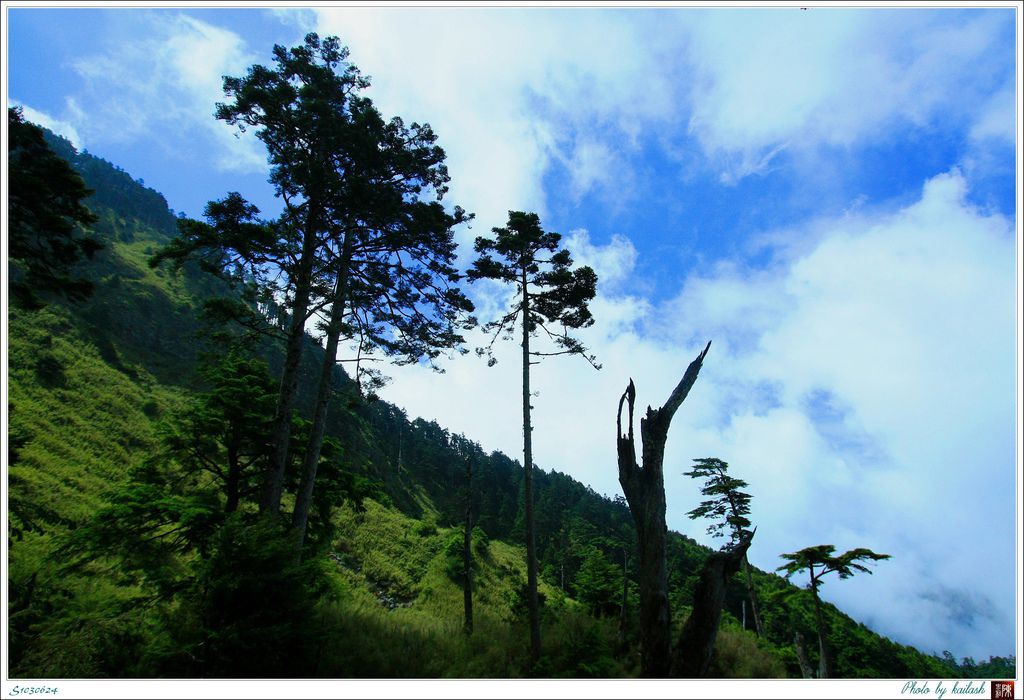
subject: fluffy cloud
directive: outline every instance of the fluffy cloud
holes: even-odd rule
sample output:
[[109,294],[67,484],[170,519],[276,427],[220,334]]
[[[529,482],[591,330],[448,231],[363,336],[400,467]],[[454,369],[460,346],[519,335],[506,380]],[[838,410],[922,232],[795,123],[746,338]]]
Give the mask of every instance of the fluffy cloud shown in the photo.
[[[407,120],[430,121],[447,153],[452,178],[452,199],[475,212],[481,228],[503,224],[509,209],[536,211],[544,217],[547,205],[542,187],[543,176],[554,162],[567,168],[575,197],[606,185],[619,148],[636,132],[638,118],[661,119],[672,110],[670,78],[657,70],[657,55],[637,48],[645,41],[634,13],[582,13],[562,10],[411,8],[391,12],[377,8],[321,8],[310,26],[325,34],[338,34],[352,50],[353,61],[375,80],[370,94],[385,115],[400,115]],[[586,138],[576,138],[579,130],[586,130]],[[604,135],[592,128],[602,126]]]
[[67,111],[92,144],[148,140],[169,149],[166,139],[157,137],[168,133],[182,136],[174,141],[176,148],[212,153],[218,169],[234,172],[260,172],[265,170],[265,158],[260,144],[249,134],[239,139],[234,129],[212,118],[216,102],[222,101],[221,75],[241,75],[254,60],[237,34],[182,14],[139,14],[140,36],[107,47],[102,51],[77,60],[73,67],[85,82],[81,94],[68,98]]
[[[554,210],[547,178],[561,177],[574,205],[589,197],[604,212],[650,175],[662,195],[680,183],[643,171],[655,160],[674,161],[696,187],[711,173],[728,183],[786,166],[818,183],[868,150],[899,145],[910,132],[924,149],[937,131],[950,138],[935,149],[947,172],[924,183],[920,194],[892,191],[902,205],[855,202],[844,216],[797,222],[753,237],[737,231],[734,257],[704,260],[696,249],[682,270],[661,259],[651,267],[678,281],[674,298],[650,298],[642,280],[653,251],[679,253],[678,240],[642,231],[563,231],[577,262],[594,266],[601,279],[594,326],[579,333],[604,366],[599,372],[576,358],[555,358],[534,367],[536,461],[567,472],[605,494],[617,493],[613,411],[629,377],[636,381],[640,404],[660,405],[708,338],[714,341],[699,382],[678,415],[669,440],[666,467],[670,526],[702,539],[703,527],[684,518],[698,497],[698,485],[682,475],[694,457],[720,456],[750,483],[758,535],[751,557],[763,569],[778,565],[777,554],[821,542],[893,553],[874,576],[827,584],[824,595],[882,631],[938,652],[941,643],[962,654],[1006,653],[1014,619],[1012,576],[977,575],[1012,557],[1014,257],[1012,223],[966,204],[967,186],[997,175],[1003,188],[1014,140],[1013,63],[998,52],[1012,47],[1012,11],[750,10],[322,7],[276,14],[302,28],[340,36],[357,64],[374,79],[370,94],[385,115],[432,123],[448,155],[453,201],[478,214],[473,229],[460,232],[463,243],[505,221],[508,209]],[[174,11],[132,14],[133,36],[94,50],[71,66],[86,83],[51,123],[67,122],[99,153],[103,142],[142,140],[241,172],[264,172],[260,146],[211,118],[223,74],[239,74],[257,60],[238,34]],[[443,378],[418,367],[396,368],[385,398],[515,457],[521,450],[518,346],[506,342],[493,369],[473,356],[452,359]],[[508,293],[485,284],[472,288],[483,320],[494,317]]]
[[1006,63],[992,60],[1007,16],[999,12],[975,13],[915,12],[814,9],[802,11],[794,7],[789,11],[739,10],[685,14],[690,40],[689,60],[693,68],[690,129],[706,150],[718,160],[726,180],[765,170],[780,151],[811,151],[820,146],[847,147],[869,141],[885,140],[887,134],[909,127],[929,127],[960,120],[986,132],[990,115],[984,97],[1005,78]]
[[[966,130],[980,140],[1013,127],[1006,118],[1009,101],[987,97],[1012,78],[1012,62],[993,60],[1011,16],[1000,12],[905,12],[890,10],[699,10],[670,7],[657,12],[622,9],[580,11],[512,8],[404,8],[397,10],[346,7],[317,9],[300,17],[302,28],[337,34],[352,48],[354,61],[375,79],[370,92],[384,113],[432,123],[447,154],[453,179],[452,200],[475,212],[484,231],[503,222],[508,209],[534,210],[545,218],[549,208],[543,179],[554,172],[564,173],[567,196],[577,204],[590,193],[620,205],[636,195],[635,159],[652,140],[666,157],[678,159],[687,173],[711,167],[725,184],[774,169],[783,153],[820,182],[837,157],[849,157],[849,149],[889,139],[909,129],[952,128]],[[463,231],[464,243],[476,234]]]

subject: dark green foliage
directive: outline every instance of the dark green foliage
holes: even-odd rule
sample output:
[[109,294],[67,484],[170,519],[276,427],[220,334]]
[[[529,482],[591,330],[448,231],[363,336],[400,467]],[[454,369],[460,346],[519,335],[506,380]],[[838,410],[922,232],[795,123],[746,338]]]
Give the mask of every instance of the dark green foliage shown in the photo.
[[225,500],[224,511],[229,512],[237,511],[240,501],[254,493],[256,481],[270,455],[269,435],[276,396],[274,383],[269,377],[265,361],[247,357],[240,348],[231,348],[223,357],[210,356],[200,368],[200,375],[210,388],[170,422],[162,437],[169,457],[174,459],[188,472],[205,472],[213,477],[221,487]]
[[[445,563],[444,570],[449,579],[458,584],[463,585],[465,567],[463,557],[463,533],[455,531],[446,540],[442,550]],[[480,565],[478,559],[487,556],[489,543],[487,535],[479,528],[475,528],[471,534],[472,550],[476,556],[472,557],[472,572],[478,571]],[[417,534],[422,537],[436,535],[436,528],[418,530]]]
[[490,539],[485,531],[479,527],[474,527],[471,534],[472,549],[477,556],[486,556],[488,551]]
[[620,677],[624,675],[624,660],[615,657],[615,632],[612,626],[576,610],[559,611],[556,624],[547,624],[545,638],[545,654],[536,672],[538,676],[557,678],[599,678]]
[[[455,583],[462,587],[464,581],[463,534],[456,531],[451,534],[445,542],[443,549],[446,575]],[[478,558],[473,556],[471,572],[476,572],[479,568]],[[473,548],[479,551],[481,545],[477,541]],[[486,543],[482,547],[486,552]]]
[[[728,475],[728,463],[716,458],[695,459],[696,467],[685,474],[693,478],[702,478],[706,480],[701,490],[702,495],[711,497],[686,514],[692,519],[703,517],[713,519],[706,531],[714,537],[721,537],[728,528],[731,538],[724,549],[731,550],[741,545],[745,538],[752,535],[749,518],[751,495],[740,490],[748,486],[747,482]],[[764,634],[764,627],[760,615],[758,599],[746,555],[740,564],[745,576],[756,632],[760,636]]]
[[788,657],[785,650],[771,646],[758,638],[752,633],[743,631],[733,619],[723,623],[716,639],[714,656],[708,676],[715,678],[787,678],[786,661]]
[[313,672],[318,638],[308,627],[317,600],[324,592],[327,584],[319,561],[296,564],[293,543],[265,522],[246,523],[242,517],[234,516],[218,530],[212,554],[198,564],[194,581],[183,597],[181,624],[170,627],[173,643],[163,672],[186,677],[304,677]]
[[[42,523],[46,521],[53,521],[59,518],[54,512],[24,497],[24,492],[19,475],[15,472],[8,475],[8,487],[11,492],[8,502],[8,547],[12,546],[15,540],[20,542],[28,532],[43,532]],[[14,405],[9,403],[8,408],[9,421],[7,434],[8,448],[7,467],[14,467],[20,460],[22,451],[30,436],[24,428],[10,418],[15,409]]]
[[786,572],[787,578],[801,571],[808,571],[810,576],[809,588],[817,590],[824,575],[831,573],[837,573],[840,579],[850,578],[855,572],[872,573],[870,569],[859,562],[868,560],[875,561],[890,559],[890,555],[876,553],[866,548],[858,548],[846,552],[838,556],[833,556],[834,545],[818,545],[803,549],[797,552],[779,555],[788,562],[776,570]]
[[[274,46],[274,67],[252,66],[245,77],[225,77],[223,90],[230,101],[217,105],[217,117],[242,130],[252,127],[268,149],[272,181],[285,211],[275,222],[259,218],[259,210],[235,192],[205,207],[206,222],[180,221],[180,236],[150,261],[155,266],[163,260],[200,260],[203,268],[231,281],[247,303],[216,302],[207,308],[215,316],[234,319],[250,329],[285,338],[286,344],[272,442],[274,450],[264,472],[260,510],[265,513],[278,513],[290,449],[290,418],[298,393],[298,379],[306,323],[322,312],[317,328],[324,333],[325,346],[291,524],[301,545],[307,527],[335,375],[335,360],[341,340],[356,340],[355,380],[371,396],[383,378],[362,362],[368,354],[380,353],[404,363],[433,359],[463,342],[459,331],[472,325],[464,316],[474,307],[456,286],[454,227],[473,218],[457,206],[450,215],[440,203],[449,181],[444,154],[428,124],[406,124],[398,117],[386,122],[369,99],[360,94],[370,83],[348,59],[348,50],[335,38],[309,34],[302,45],[290,49]],[[278,309],[273,299],[288,299],[287,308]]]
[[38,295],[62,295],[72,301],[80,301],[92,294],[93,282],[76,276],[73,269],[80,261],[92,258],[102,246],[96,239],[82,234],[81,229],[99,220],[82,201],[91,193],[78,173],[49,147],[40,128],[24,120],[20,109],[8,108],[8,169],[9,185],[8,208],[8,255],[11,262],[9,286],[12,300],[25,308],[39,308],[44,303]]
[[[529,609],[530,589],[527,580],[523,579],[518,579],[506,596],[506,601],[512,612],[512,619],[517,622],[529,621]],[[538,591],[537,596],[537,602],[538,610],[542,615],[547,601],[547,596],[542,592]]]
[[175,235],[176,220],[163,195],[145,185],[141,180],[137,180],[115,164],[89,153],[85,150],[78,152],[68,140],[44,129],[44,138],[51,149],[74,168],[89,186],[91,193],[85,203],[102,218],[107,215],[106,233],[113,239],[122,242],[131,242],[135,240],[135,223],[155,232],[162,241]]
[[866,548],[858,548],[833,557],[834,545],[816,545],[796,552],[780,555],[789,562],[777,568],[778,571],[785,571],[787,578],[798,572],[806,570],[810,576],[808,587],[813,599],[820,653],[819,666],[819,677],[831,677],[835,670],[835,665],[831,655],[831,635],[827,629],[818,590],[823,576],[830,573],[837,573],[841,579],[850,578],[855,572],[872,573],[870,569],[859,562],[867,560],[876,561],[889,559],[890,555],[876,553]]
[[598,547],[591,547],[575,576],[574,586],[577,599],[586,606],[590,613],[600,617],[614,616],[619,613],[622,587],[622,570],[608,559]]
[[977,662],[971,657],[965,657],[958,662],[948,650],[943,652],[941,661],[952,671],[951,675],[955,677],[964,678],[991,679],[1012,679],[1016,677],[1016,656],[1011,654],[1007,657],[991,656],[987,661]]
[[136,470],[128,484],[107,498],[109,505],[99,510],[91,522],[76,529],[67,539],[62,549],[62,556],[78,569],[99,558],[114,557],[118,560],[116,574],[126,583],[149,589],[162,599],[171,596],[186,585],[187,574],[178,558],[194,551],[207,552],[224,516],[217,490],[198,488],[194,479],[179,477],[166,469],[151,463]]

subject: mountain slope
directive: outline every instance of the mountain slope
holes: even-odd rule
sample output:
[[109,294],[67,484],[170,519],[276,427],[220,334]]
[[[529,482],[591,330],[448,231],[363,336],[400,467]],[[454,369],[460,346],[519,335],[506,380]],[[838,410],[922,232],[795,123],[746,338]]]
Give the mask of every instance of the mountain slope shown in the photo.
[[[74,530],[86,526],[159,444],[162,420],[184,407],[203,386],[195,366],[203,343],[202,300],[228,290],[189,265],[179,274],[147,267],[147,259],[175,234],[175,219],[162,196],[105,161],[76,151],[65,140],[49,135],[50,146],[73,164],[96,194],[88,202],[100,219],[93,229],[106,247],[84,270],[97,286],[93,298],[80,306],[54,302],[40,312],[10,311],[9,366],[10,435],[17,449],[9,469],[10,645],[13,676],[149,676],[175,670],[174,636],[163,617],[174,610],[138,605],[147,592],[103,558],[71,572],[58,559]],[[525,577],[522,550],[521,465],[501,453],[485,454],[478,444],[384,402],[350,401],[341,391],[331,408],[328,432],[342,444],[346,466],[378,487],[360,509],[351,502],[335,503],[334,530],[320,562],[329,585],[315,608],[316,659],[308,672],[321,676],[515,676],[525,673],[527,648],[521,590]],[[621,499],[610,501],[562,473],[540,471],[535,477],[538,547],[545,604],[545,666],[539,671],[548,676],[619,676],[636,674],[635,572],[628,570],[627,623],[620,634],[621,561],[635,545],[629,510]],[[767,632],[765,641],[740,628],[745,590],[738,578],[729,589],[714,672],[726,676],[800,676],[793,634],[802,633],[813,664],[816,660],[815,628],[808,595],[773,574],[755,571]],[[937,677],[955,675],[944,662],[878,636],[827,604],[826,615],[837,652],[836,671],[846,677]],[[486,542],[477,547],[476,634],[462,636],[462,590],[449,571],[450,543],[463,514],[464,463],[474,463],[474,512]],[[670,598],[680,625],[707,549],[676,533],[669,533]],[[300,412],[308,412],[321,347],[310,337],[305,352]],[[596,588],[581,572],[596,568],[618,583]],[[269,342],[259,350],[275,373],[281,353]]]

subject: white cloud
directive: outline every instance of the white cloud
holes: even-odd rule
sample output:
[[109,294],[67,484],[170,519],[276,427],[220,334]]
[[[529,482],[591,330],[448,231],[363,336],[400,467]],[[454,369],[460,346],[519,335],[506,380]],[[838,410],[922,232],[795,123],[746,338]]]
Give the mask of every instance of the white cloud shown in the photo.
[[399,115],[409,121],[430,121],[447,153],[452,179],[452,200],[477,213],[477,225],[486,230],[504,223],[509,209],[536,211],[544,218],[547,206],[542,180],[552,162],[568,167],[576,198],[609,183],[616,153],[637,134],[638,119],[660,119],[673,110],[667,76],[657,70],[657,56],[639,48],[644,41],[639,14],[503,8],[407,8],[403,9],[350,8],[319,8],[317,27],[321,34],[336,34],[352,49],[352,61],[373,78],[371,97],[386,116]]
[[[782,407],[756,417],[739,410],[719,437],[722,453],[751,482],[757,521],[770,520],[751,560],[770,567],[772,554],[826,541],[844,549],[864,545],[894,554],[894,560],[880,565],[874,582],[849,581],[826,588],[826,595],[856,617],[873,617],[880,629],[933,651],[936,639],[957,640],[971,654],[1008,652],[1014,597],[1003,579],[981,580],[970,572],[1013,558],[1014,398],[1011,379],[1014,372],[1015,279],[1012,225],[1001,217],[984,215],[964,203],[965,179],[956,171],[929,180],[919,201],[890,216],[856,222],[846,219],[811,251],[777,272],[775,286],[756,279],[750,285],[727,269],[704,280],[690,280],[676,307],[680,324],[746,333],[749,320],[756,338],[730,344],[709,362],[702,389],[711,394],[718,390],[717,368],[739,383],[770,382]],[[846,409],[839,423],[812,440],[794,433],[794,409],[813,419],[815,412],[800,407],[824,391]],[[977,606],[995,609],[994,619],[978,619],[970,637],[949,618],[947,602],[967,590],[978,596]],[[757,443],[729,438],[752,423],[766,427]],[[880,609],[928,611],[922,619],[879,615]],[[926,600],[919,597],[940,587],[948,592]],[[779,449],[789,473],[780,479]],[[889,567],[902,572],[887,579]],[[804,456],[790,454],[800,444]]]
[[[995,562],[1013,561],[1014,409],[1014,243],[1011,223],[966,205],[964,176],[955,170],[926,182],[919,200],[898,211],[820,222],[808,250],[756,275],[741,264],[723,264],[689,276],[678,298],[662,306],[603,287],[593,305],[597,324],[581,334],[605,367],[599,372],[574,359],[558,358],[533,367],[535,452],[538,463],[570,474],[604,494],[618,493],[614,451],[614,411],[628,378],[636,380],[639,406],[660,405],[708,338],[714,341],[697,385],[675,419],[665,455],[670,526],[703,540],[704,526],[684,516],[699,497],[698,485],[682,475],[695,457],[719,456],[750,484],[758,539],[750,555],[756,566],[771,570],[780,563],[776,555],[823,542],[841,550],[863,546],[894,555],[876,567],[875,576],[829,583],[823,595],[882,632],[932,652],[944,644],[959,654],[1009,653],[1014,620],[1013,576],[976,576]],[[496,368],[470,357],[453,361],[443,377],[404,367],[384,396],[416,415],[423,415],[516,457],[521,451],[518,347],[510,342],[500,349]],[[627,238],[619,237],[606,246],[595,246],[583,231],[568,238],[576,258],[625,280],[636,259]]]
[[765,170],[780,151],[812,151],[819,146],[846,147],[870,140],[885,140],[887,134],[900,128],[930,126],[949,120],[972,122],[980,116],[979,110],[1003,63],[992,58],[1009,15],[998,10],[967,15],[939,12],[813,8],[805,12],[793,7],[791,11],[735,10],[691,14],[689,59],[693,66],[690,129],[709,155],[717,157],[726,182]]
[[91,142],[98,144],[149,139],[156,145],[171,148],[165,134],[175,134],[175,148],[211,151],[216,167],[222,170],[243,173],[264,171],[265,163],[262,147],[251,134],[238,138],[234,129],[213,118],[215,103],[224,99],[221,85],[222,75],[241,75],[254,60],[239,35],[187,16],[160,14],[140,16],[139,20],[148,29],[138,33],[146,38],[132,39],[109,46],[103,51],[77,60],[73,67],[85,82],[85,91],[68,99],[68,111]]
[[1014,89],[1008,86],[991,97],[984,106],[976,123],[971,127],[970,138],[973,142],[992,140],[1001,142],[1006,146],[1013,146],[1017,132],[1016,105],[1016,98]]
[[637,251],[632,242],[625,235],[615,234],[607,245],[603,246],[592,244],[588,230],[578,229],[573,231],[565,239],[565,246],[573,256],[575,263],[592,267],[597,274],[602,289],[606,289],[610,286],[617,286],[629,279],[634,270],[637,259]]
[[12,99],[9,104],[13,107],[21,107],[25,120],[39,125],[68,139],[77,150],[84,148],[84,142],[75,127],[68,121],[58,119]]

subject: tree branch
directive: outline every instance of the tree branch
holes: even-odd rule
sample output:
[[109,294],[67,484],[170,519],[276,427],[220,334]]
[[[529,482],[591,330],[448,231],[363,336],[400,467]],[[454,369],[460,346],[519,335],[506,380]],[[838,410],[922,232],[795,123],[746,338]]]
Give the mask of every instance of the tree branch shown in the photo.
[[675,413],[683,402],[694,384],[701,369],[703,361],[711,345],[710,339],[704,350],[690,364],[681,380],[659,412],[659,419],[664,422],[666,430]]

